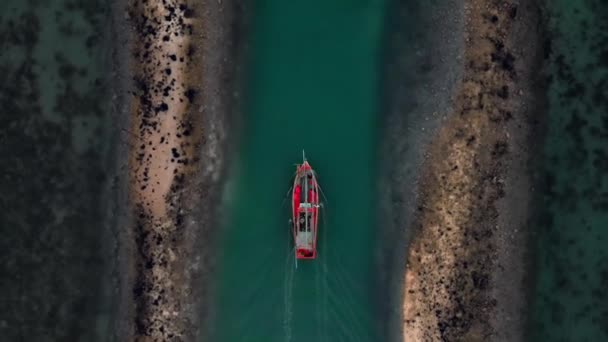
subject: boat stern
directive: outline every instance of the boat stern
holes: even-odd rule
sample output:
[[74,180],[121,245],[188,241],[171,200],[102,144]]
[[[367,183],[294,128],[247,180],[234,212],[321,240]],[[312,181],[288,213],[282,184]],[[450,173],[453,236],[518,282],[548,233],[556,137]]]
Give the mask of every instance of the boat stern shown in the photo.
[[297,248],[295,252],[296,255],[295,255],[297,259],[315,259],[316,257],[316,250],[312,249],[302,248]]

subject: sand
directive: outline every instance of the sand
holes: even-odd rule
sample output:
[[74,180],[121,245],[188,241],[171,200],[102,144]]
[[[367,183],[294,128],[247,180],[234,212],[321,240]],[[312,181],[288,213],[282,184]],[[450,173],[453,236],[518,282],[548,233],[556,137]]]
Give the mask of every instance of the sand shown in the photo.
[[465,3],[466,28],[464,58],[464,73],[455,93],[453,107],[431,142],[422,172],[416,218],[412,226],[413,235],[410,243],[403,285],[403,341],[456,341],[521,340],[523,331],[522,301],[525,296],[524,279],[526,268],[522,257],[525,253],[526,219],[525,204],[531,190],[526,179],[527,145],[530,110],[526,104],[533,89],[527,79],[534,62],[512,44],[517,38],[512,34],[527,35],[531,46],[536,39],[534,30],[521,30],[517,23],[524,17],[530,21],[530,15],[521,16],[521,11],[534,11],[533,7],[507,1],[470,0]]
[[[121,310],[116,319],[116,340],[152,341],[157,340],[198,340],[207,334],[210,284],[208,278],[213,266],[213,244],[215,211],[223,178],[224,150],[226,143],[226,125],[231,115],[234,93],[232,89],[232,58],[234,51],[232,41],[226,41],[232,31],[233,3],[153,0],[145,2],[128,1],[124,7],[116,5],[115,26],[129,29],[128,38],[117,41],[128,46],[128,57],[118,53],[117,70],[121,71],[124,88],[116,97],[123,107],[117,113],[124,115],[116,120],[124,128],[126,142],[124,154],[128,159],[125,178],[117,187],[126,187],[125,204],[127,211],[119,224],[125,230],[117,231],[119,270],[117,275]],[[125,50],[124,46],[118,46],[117,51]]]

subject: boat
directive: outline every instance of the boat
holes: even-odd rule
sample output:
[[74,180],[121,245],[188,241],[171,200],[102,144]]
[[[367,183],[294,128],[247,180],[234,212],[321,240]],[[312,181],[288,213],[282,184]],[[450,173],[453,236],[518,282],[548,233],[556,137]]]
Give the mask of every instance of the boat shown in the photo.
[[320,188],[318,184],[315,172],[307,160],[303,151],[303,160],[301,164],[296,164],[297,169],[292,189],[292,225],[296,259],[315,259],[317,255],[317,241],[318,223],[320,211],[319,196]]

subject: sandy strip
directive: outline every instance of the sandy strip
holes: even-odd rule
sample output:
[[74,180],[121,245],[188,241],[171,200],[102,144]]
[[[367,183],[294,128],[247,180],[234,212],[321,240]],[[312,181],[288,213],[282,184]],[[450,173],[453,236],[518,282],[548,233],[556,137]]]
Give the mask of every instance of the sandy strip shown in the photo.
[[206,281],[211,267],[210,249],[215,206],[220,190],[225,123],[232,94],[230,81],[231,43],[223,41],[231,31],[230,22],[231,4],[213,1],[157,0],[127,1],[125,18],[131,30],[129,72],[132,83],[126,103],[129,109],[129,160],[128,169],[131,221],[122,253],[131,266],[123,295],[122,322],[117,336],[118,340],[157,341],[177,340],[182,341],[197,341],[206,333],[201,331],[206,314],[203,308],[209,299],[209,285]]
[[[509,44],[513,23],[522,7],[510,1],[470,0],[466,4],[465,72],[455,95],[454,111],[439,130],[431,145],[423,172],[417,217],[412,228],[415,232],[410,244],[403,290],[403,341],[484,341],[500,339],[494,315],[503,310],[499,305],[509,305],[506,300],[497,301],[496,284],[503,280],[495,277],[505,264],[519,259],[505,260],[513,257],[513,253],[505,253],[505,245],[513,241],[503,239],[507,230],[524,227],[500,226],[500,222],[511,221],[521,225],[522,221],[498,219],[525,214],[499,204],[499,201],[512,193],[520,194],[530,189],[506,186],[506,173],[513,165],[513,160],[520,162],[528,157],[521,148],[525,134],[513,134],[518,130],[525,131],[528,124],[525,111],[517,103],[523,101],[528,84],[517,76],[521,69],[531,67],[522,63]],[[522,290],[523,264],[515,274],[511,274],[517,290]],[[524,293],[512,291],[512,300],[518,302],[524,297]],[[510,336],[519,336],[511,340],[520,340],[521,330]]]
[[134,65],[136,89],[133,93],[132,110],[133,117],[131,130],[134,134],[129,169],[131,181],[131,199],[136,211],[137,219],[135,230],[136,245],[140,255],[136,262],[136,273],[133,294],[136,302],[135,339],[141,341],[176,337],[182,339],[187,337],[189,325],[195,324],[184,310],[190,289],[182,268],[184,255],[180,249],[181,239],[179,229],[183,219],[179,212],[179,198],[185,178],[194,174],[196,164],[194,147],[200,143],[201,127],[196,124],[191,105],[194,99],[196,84],[188,78],[187,72],[202,74],[192,58],[191,38],[193,27],[192,11],[186,4],[175,1],[152,0],[140,5],[134,5],[129,13],[140,35],[134,56],[139,65]]

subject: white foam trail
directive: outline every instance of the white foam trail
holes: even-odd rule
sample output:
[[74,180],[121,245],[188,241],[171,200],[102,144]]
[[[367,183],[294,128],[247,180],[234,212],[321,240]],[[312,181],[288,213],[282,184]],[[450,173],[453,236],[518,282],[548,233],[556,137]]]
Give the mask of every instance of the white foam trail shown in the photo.
[[322,243],[324,248],[321,260],[319,260],[321,263],[322,276],[323,286],[321,295],[322,309],[322,316],[321,323],[323,328],[322,333],[321,342],[329,340],[328,332],[329,318],[329,313],[328,300],[329,292],[328,265],[327,267],[328,258],[324,257],[327,255],[328,247],[327,232],[328,228],[325,211],[322,213],[323,217],[323,222]]
[[[348,341],[354,341],[362,339],[366,332],[359,329],[362,325],[362,321],[364,321],[364,317],[360,316],[357,311],[352,309],[352,306],[357,304],[358,300],[355,296],[355,289],[352,285],[353,281],[347,272],[344,271],[339,254],[331,254],[333,262],[337,264],[333,268],[330,275],[326,262],[322,264],[324,277],[326,277],[328,285],[326,287],[327,292],[326,299],[333,303],[326,304],[326,314],[336,313],[337,327],[345,329],[348,327],[348,330],[343,330],[342,334],[348,337]],[[339,292],[333,291],[329,283],[330,276],[340,290]],[[332,331],[336,331],[334,328]]]
[[292,337],[292,324],[293,312],[292,303],[293,285],[293,281],[295,270],[293,263],[287,263],[286,265],[284,287],[284,313],[283,326],[285,341],[287,342],[291,341]]
[[321,290],[322,292],[321,285],[321,277],[318,262],[314,265],[315,281],[315,294],[316,298],[315,303],[315,314],[316,324],[317,336],[320,342],[323,335],[321,330],[322,322],[321,317],[323,308],[320,302],[320,299],[322,295]]
[[294,281],[295,267],[294,263],[295,261],[295,248],[290,250],[290,233],[288,230],[287,239],[287,257],[285,262],[284,277],[284,305],[283,328],[285,340],[286,342],[290,342],[292,338],[292,328],[293,310],[292,306]]

